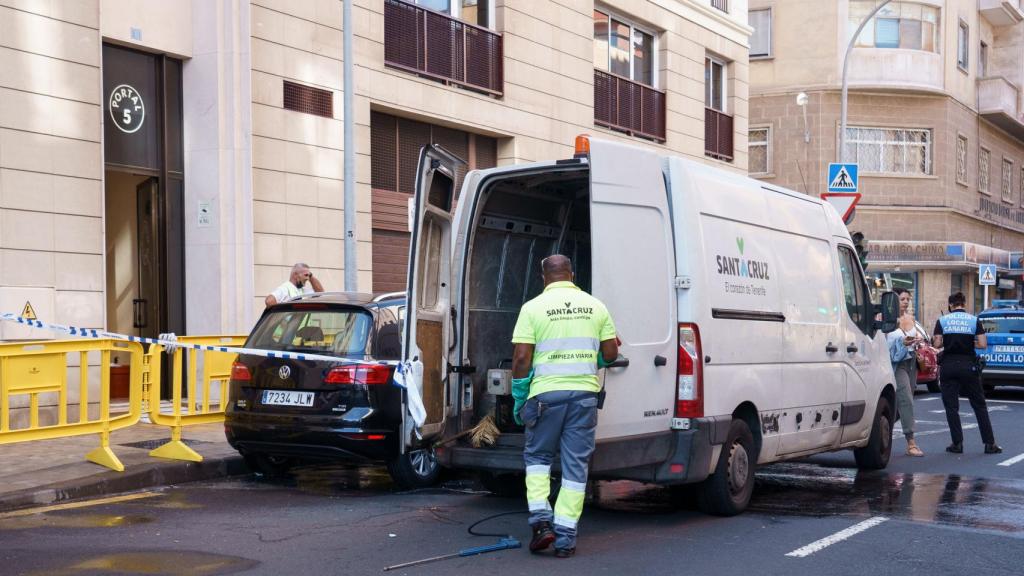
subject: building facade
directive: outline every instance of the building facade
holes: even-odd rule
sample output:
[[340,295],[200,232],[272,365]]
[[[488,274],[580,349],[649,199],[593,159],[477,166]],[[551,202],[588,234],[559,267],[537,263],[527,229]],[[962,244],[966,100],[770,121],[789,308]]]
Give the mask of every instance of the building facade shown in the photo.
[[[1020,297],[1021,251],[1024,247],[1024,119],[1020,107],[1024,68],[1024,11],[1017,1],[975,0],[900,0],[884,5],[863,29],[850,55],[846,73],[849,87],[845,161],[859,164],[861,198],[849,228],[868,237],[868,272],[880,287],[903,286],[914,291],[918,318],[929,325],[945,310],[949,293],[962,290],[980,311],[984,294],[978,286],[978,264],[995,263],[998,269],[998,285],[990,289],[990,298]],[[877,0],[750,0],[749,21],[756,29],[751,41],[750,174],[815,196],[827,191],[828,163],[839,161],[842,71],[847,44],[858,26],[881,2]]]
[[[262,311],[264,296],[287,278],[290,264],[307,261],[329,291],[343,289],[344,258],[343,82],[342,0],[0,0],[0,310],[22,312],[29,305],[40,320],[139,335],[247,332]],[[748,39],[746,0],[616,0],[611,2],[530,0],[356,0],[353,5],[356,232],[359,290],[404,289],[408,239],[406,211],[418,151],[424,143],[440,143],[466,160],[466,169],[571,156],[574,136],[583,132],[651,147],[746,172]],[[48,333],[0,325],[0,340],[53,337]]]

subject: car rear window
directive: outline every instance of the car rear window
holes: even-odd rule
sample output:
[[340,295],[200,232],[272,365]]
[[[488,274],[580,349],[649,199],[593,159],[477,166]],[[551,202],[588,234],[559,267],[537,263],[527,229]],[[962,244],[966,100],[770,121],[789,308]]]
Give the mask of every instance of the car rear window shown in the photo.
[[362,358],[369,354],[368,341],[374,326],[374,320],[369,312],[358,308],[296,309],[274,311],[265,316],[250,336],[246,346],[259,349],[289,351]]
[[985,317],[980,319],[985,332],[988,333],[1024,333],[1024,317],[992,316],[994,317]]

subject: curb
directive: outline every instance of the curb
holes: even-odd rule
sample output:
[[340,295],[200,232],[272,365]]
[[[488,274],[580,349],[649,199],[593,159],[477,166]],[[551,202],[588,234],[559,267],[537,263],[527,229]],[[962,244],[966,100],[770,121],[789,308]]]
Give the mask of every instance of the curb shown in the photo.
[[247,474],[251,472],[240,455],[207,458],[200,462],[181,462],[175,461],[157,462],[144,466],[136,466],[124,473],[108,472],[81,479],[62,482],[43,487],[27,489],[0,496],[0,513],[28,507],[50,505],[79,499],[137,491],[145,489]]

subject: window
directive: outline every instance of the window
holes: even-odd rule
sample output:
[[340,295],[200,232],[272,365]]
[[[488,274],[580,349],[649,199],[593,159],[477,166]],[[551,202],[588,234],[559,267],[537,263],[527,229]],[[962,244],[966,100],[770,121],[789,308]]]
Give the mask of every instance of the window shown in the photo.
[[706,107],[721,112],[725,112],[725,104],[726,100],[725,87],[725,80],[726,66],[723,62],[711,57],[706,57],[705,62]]
[[1011,189],[1012,191],[1012,183],[1013,161],[1004,157],[1002,160],[1001,183],[1001,197],[1004,202],[1012,202]]
[[978,183],[979,191],[987,194],[990,190],[989,186],[990,170],[990,151],[981,147],[979,155],[979,170]]
[[750,38],[750,58],[765,57],[771,57],[771,9],[748,10],[748,24],[755,30]]
[[596,10],[593,12],[594,34],[594,65],[596,69],[604,71],[650,86],[654,87],[654,61],[655,47],[653,34],[646,32],[623,20],[604,12]]
[[968,70],[969,54],[969,29],[967,23],[962,20],[959,23],[957,42],[957,66],[965,72]]
[[978,73],[979,77],[986,77],[988,69],[988,45],[983,42],[980,43],[979,52]]
[[1019,203],[1024,207],[1024,165],[1022,165],[1020,174],[1019,183]]
[[956,158],[956,182],[963,185],[968,185],[967,163],[966,165],[968,141],[967,137],[963,135],[958,135],[957,139]]
[[764,127],[751,127],[748,133],[748,148],[749,158],[748,173],[752,175],[770,174],[771,132],[770,127]]
[[[940,44],[939,8],[912,2],[898,2],[894,1],[883,7],[864,28],[857,40],[856,46],[868,47],[910,49],[938,53]],[[852,35],[860,24],[874,9],[877,4],[876,0],[851,0],[849,6],[849,34]]]
[[410,2],[428,9],[443,13],[470,23],[487,28],[492,28],[491,19],[493,0],[409,0]]
[[904,175],[930,175],[934,172],[931,159],[932,143],[932,131],[927,129],[874,128],[866,127],[847,127],[847,134],[845,156],[847,160],[859,163],[861,172],[870,173]]
[[867,295],[867,286],[862,275],[857,258],[851,249],[845,246],[839,246],[839,258],[845,302],[849,317],[865,334],[870,333],[873,323],[873,315],[868,313],[871,307]]

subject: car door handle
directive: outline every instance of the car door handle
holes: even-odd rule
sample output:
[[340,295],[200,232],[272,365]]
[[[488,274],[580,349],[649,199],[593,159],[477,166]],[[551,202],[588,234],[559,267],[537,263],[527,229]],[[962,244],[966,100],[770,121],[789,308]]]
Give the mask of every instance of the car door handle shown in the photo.
[[829,342],[826,346],[825,351],[826,349],[826,353],[830,354],[838,352],[839,348],[836,346],[831,342]]
[[858,352],[859,348],[854,344],[856,343],[850,343],[847,347],[846,349],[848,353],[854,353]]

